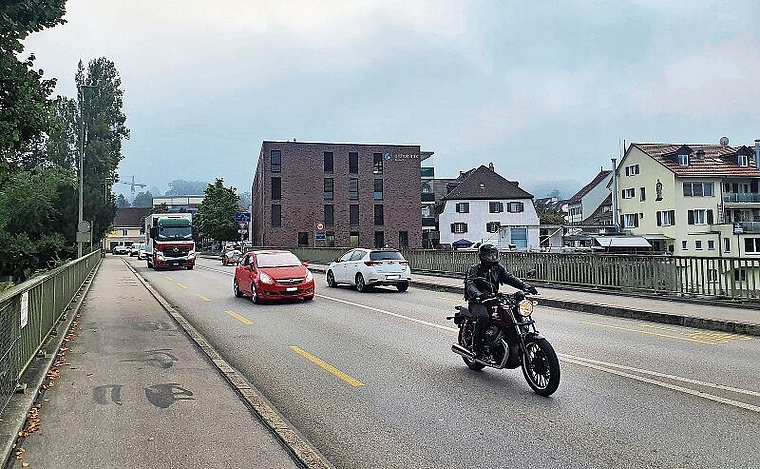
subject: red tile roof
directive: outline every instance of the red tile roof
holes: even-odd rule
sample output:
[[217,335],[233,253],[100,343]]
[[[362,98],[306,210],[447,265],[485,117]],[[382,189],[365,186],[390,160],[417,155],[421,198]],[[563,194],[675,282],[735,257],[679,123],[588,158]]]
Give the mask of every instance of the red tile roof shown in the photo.
[[[746,146],[731,147],[727,145],[705,144],[670,144],[648,143],[634,143],[630,145],[636,147],[654,159],[680,177],[703,177],[707,176],[740,177],[760,177],[760,170],[756,166],[754,148]],[[689,154],[689,166],[681,166],[678,160],[678,154]],[[737,159],[738,154],[747,155],[749,165],[745,167],[739,166]]]

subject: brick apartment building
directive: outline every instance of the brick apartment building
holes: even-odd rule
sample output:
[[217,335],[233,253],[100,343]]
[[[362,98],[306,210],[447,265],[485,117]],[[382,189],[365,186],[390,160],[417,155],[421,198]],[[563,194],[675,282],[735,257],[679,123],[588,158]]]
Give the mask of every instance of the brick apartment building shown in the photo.
[[251,240],[254,245],[271,246],[322,246],[401,247],[418,248],[422,246],[421,179],[421,160],[431,156],[433,152],[421,152],[419,145],[351,144],[263,141],[252,187],[252,227]]

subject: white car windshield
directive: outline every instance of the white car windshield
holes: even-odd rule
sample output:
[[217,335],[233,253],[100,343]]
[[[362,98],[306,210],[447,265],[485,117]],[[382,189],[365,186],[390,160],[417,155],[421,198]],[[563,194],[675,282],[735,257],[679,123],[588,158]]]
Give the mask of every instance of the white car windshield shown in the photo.
[[301,261],[293,254],[289,252],[285,252],[281,253],[260,253],[256,255],[257,264],[259,268],[274,267],[278,267],[297,266],[301,265]]

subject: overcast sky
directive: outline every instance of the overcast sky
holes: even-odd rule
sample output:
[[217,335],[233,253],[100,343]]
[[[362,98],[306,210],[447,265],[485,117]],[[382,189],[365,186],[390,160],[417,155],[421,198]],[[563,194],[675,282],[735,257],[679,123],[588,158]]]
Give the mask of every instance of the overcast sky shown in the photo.
[[[59,79],[56,94],[76,97],[74,77],[78,61],[104,57],[114,62],[122,79],[130,138],[123,146],[125,157],[118,170],[121,176],[165,192],[173,179],[212,181],[217,177],[244,192],[249,191],[262,140],[414,144],[436,154],[424,164],[435,166],[436,177],[454,177],[462,170],[493,162],[498,173],[541,198],[554,186],[567,198],[587,183],[621,151],[622,142],[715,143],[727,135],[732,145],[751,144],[760,136],[760,5],[757,1],[667,0],[566,0],[559,2],[410,0],[297,1],[277,0],[68,0],[66,24],[34,34],[25,43],[25,53],[37,54],[36,67]],[[119,184],[114,189],[129,195],[129,187]]]

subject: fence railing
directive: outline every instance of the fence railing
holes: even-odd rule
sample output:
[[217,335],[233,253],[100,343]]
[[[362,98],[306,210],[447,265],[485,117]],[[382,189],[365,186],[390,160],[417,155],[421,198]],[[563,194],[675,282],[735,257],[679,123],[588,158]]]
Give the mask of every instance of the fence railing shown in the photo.
[[45,274],[34,278],[0,293],[0,413],[4,410],[15,390],[21,376],[66,310],[87,277],[97,265],[100,260],[100,251],[98,250],[77,260],[72,261]]
[[[536,269],[535,280],[544,283],[580,287],[684,296],[697,296],[743,300],[760,300],[760,258],[707,258],[695,257],[544,253],[522,252],[503,252],[500,259],[507,269],[518,277],[524,278],[531,269]],[[477,253],[472,251],[430,250],[402,250],[413,271],[430,272],[456,276],[463,275],[470,266],[477,261]],[[290,249],[303,260],[316,263],[328,263],[346,252],[347,248],[331,248],[299,247]]]

